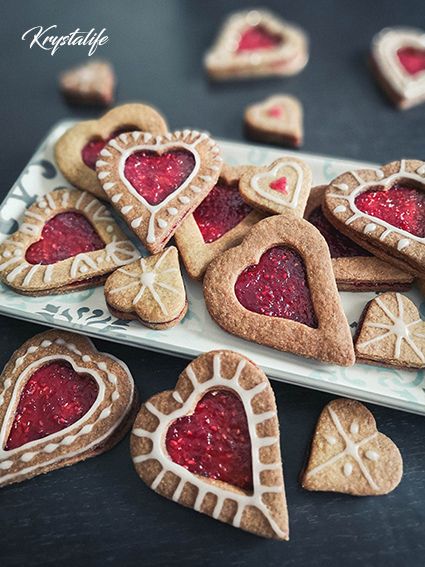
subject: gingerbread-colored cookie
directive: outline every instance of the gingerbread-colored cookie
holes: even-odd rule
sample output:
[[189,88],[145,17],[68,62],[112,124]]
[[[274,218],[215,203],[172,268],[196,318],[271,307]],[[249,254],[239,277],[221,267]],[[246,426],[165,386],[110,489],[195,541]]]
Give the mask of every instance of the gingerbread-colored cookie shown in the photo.
[[219,176],[222,164],[218,146],[207,134],[191,130],[186,130],[155,137],[148,133],[136,132],[122,134],[108,143],[96,165],[98,178],[110,201],[152,255],[163,249],[185,217],[194,210],[213,188]]
[[90,61],[61,73],[59,80],[60,89],[67,100],[73,103],[88,105],[96,105],[107,106],[113,103],[115,87],[115,74],[112,66],[108,61],[95,60]]
[[351,334],[336,287],[329,251],[326,242],[317,229],[305,220],[279,215],[262,220],[254,226],[241,245],[225,252],[211,263],[204,278],[204,294],[207,308],[211,316],[224,330],[248,340],[274,348],[340,365],[349,366],[355,362]]
[[337,399],[329,403],[323,410],[318,421],[312,442],[310,455],[307,466],[302,475],[302,485],[306,490],[339,492],[359,496],[372,496],[386,494],[395,489],[400,482],[403,472],[403,461],[397,446],[386,436],[378,431],[372,414],[361,402],[345,399]]
[[235,167],[224,165],[216,185],[195,211],[184,220],[174,235],[179,250],[189,276],[195,279],[202,279],[206,269],[211,261],[224,251],[240,243],[254,224],[265,217],[242,200],[239,190],[239,181],[244,172],[248,170],[250,166],[243,166]]
[[25,342],[13,355],[6,365],[0,378],[0,437],[0,486],[22,481],[77,462],[104,452],[116,444],[130,428],[133,416],[138,406],[132,377],[126,365],[110,355],[98,352],[89,339],[80,335],[53,330],[37,335]]
[[101,284],[107,274],[139,257],[138,251],[122,232],[105,206],[91,194],[74,189],[63,188],[52,191],[41,197],[28,208],[18,230],[0,244],[0,280],[20,293],[36,295],[74,291]]
[[180,376],[174,390],[165,391],[150,398],[142,407],[135,421],[131,441],[131,452],[136,470],[146,484],[161,495],[190,508],[260,536],[284,540],[288,539],[288,518],[279,442],[279,426],[274,396],[268,380],[264,373],[250,361],[237,353],[229,351],[213,351],[202,355],[188,365]]
[[68,181],[74,186],[92,193],[98,198],[106,199],[106,195],[96,176],[96,161],[101,158],[101,154],[107,142],[119,133],[138,130],[157,135],[165,134],[168,129],[164,118],[158,111],[148,105],[135,103],[118,106],[103,115],[100,119],[80,122],[68,130],[60,137],[55,146],[55,159],[59,168]]

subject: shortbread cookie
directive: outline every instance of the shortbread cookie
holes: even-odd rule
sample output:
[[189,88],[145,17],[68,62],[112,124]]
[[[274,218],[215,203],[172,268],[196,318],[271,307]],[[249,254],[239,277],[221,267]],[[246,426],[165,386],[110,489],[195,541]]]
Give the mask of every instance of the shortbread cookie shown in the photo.
[[96,163],[97,174],[103,188],[111,202],[137,236],[151,253],[155,254],[163,249],[185,217],[192,212],[209,193],[218,179],[222,164],[218,146],[207,134],[195,131],[185,130],[154,137],[150,134],[139,132],[123,134],[110,141],[103,151],[102,158]]
[[87,105],[95,105],[108,106],[114,101],[115,81],[115,74],[112,65],[106,61],[94,60],[96,61],[90,61],[62,73],[59,78],[60,88],[63,94],[70,102]]
[[353,365],[355,359],[351,335],[336,286],[329,252],[326,242],[317,229],[305,220],[280,215],[264,219],[254,226],[241,245],[225,252],[211,263],[204,278],[204,294],[207,307],[211,316],[224,330],[248,340],[277,349],[345,366]]
[[401,368],[425,368],[425,324],[421,319],[417,308],[411,300],[405,296],[398,293],[389,292],[376,297],[368,303],[362,315],[355,340],[355,349],[357,360],[368,363]]
[[303,472],[302,481],[303,488],[313,491],[325,491],[345,493],[357,496],[370,496],[386,494],[395,489],[401,481],[403,470],[403,461],[397,446],[386,436],[378,431],[372,414],[361,402],[345,399],[337,399],[329,403],[323,410],[316,426],[307,467]]
[[239,180],[249,166],[230,167],[224,164],[217,183],[213,189],[192,214],[185,219],[174,235],[179,250],[189,276],[195,279],[202,279],[206,269],[212,259],[216,257],[224,251],[240,243],[251,227],[265,216],[243,201],[239,191]]
[[267,213],[276,214],[290,213],[302,218],[311,187],[312,175],[309,166],[301,160],[293,157],[285,156],[273,161],[269,166],[248,168],[241,178],[239,188],[243,199],[252,206]]
[[189,364],[180,376],[175,388],[155,395],[143,405],[135,421],[131,441],[131,452],[136,470],[146,484],[161,495],[190,508],[263,537],[288,540],[288,518],[279,442],[279,425],[273,392],[265,374],[249,360],[234,352],[222,350],[205,353]]
[[420,29],[399,27],[386,28],[374,37],[372,44],[372,58],[373,68],[378,80],[389,97],[399,108],[406,109],[419,104],[425,102],[425,31]]
[[183,318],[187,311],[188,303],[179,265],[177,249],[172,245],[156,255],[140,259],[124,268],[120,268],[109,276],[105,284],[105,296],[108,308],[116,316],[122,319],[138,319],[147,327],[160,330],[173,327]]
[[62,188],[51,192],[41,197],[26,211],[19,229],[0,244],[0,280],[18,292],[30,295],[39,295],[79,290],[101,284],[107,275],[118,267],[131,263],[140,256],[138,251],[122,232],[105,206],[91,194],[73,189]]
[[252,10],[235,13],[228,18],[219,34],[217,41],[205,57],[205,66],[209,76],[215,80],[280,75],[292,75],[301,71],[305,66],[308,60],[308,43],[305,33],[299,28],[279,18],[265,10]]
[[377,256],[402,270],[420,277],[425,277],[425,163],[418,160],[400,160],[385,165],[380,169],[366,169],[347,172],[333,180],[326,191],[322,207],[326,217],[338,230]]
[[249,105],[246,109],[244,117],[245,130],[248,137],[257,141],[288,146],[301,147],[303,140],[303,112],[301,104],[297,98],[287,95],[274,95],[259,103]]
[[317,186],[311,191],[305,211],[304,217],[319,230],[327,242],[332,260],[333,268],[337,285],[340,291],[362,292],[370,291],[407,290],[413,282],[413,276],[374,256],[341,233],[327,220],[322,211],[321,205],[327,186]]
[[164,118],[152,107],[142,104],[125,104],[111,110],[98,120],[93,120],[80,122],[65,132],[57,142],[55,148],[55,158],[58,166],[63,174],[72,185],[90,192],[99,198],[106,199],[106,195],[98,181],[95,170],[97,160],[102,158],[102,153],[108,141],[121,133],[136,130],[148,132],[154,135],[165,134],[168,129]]
[[122,438],[131,426],[133,417],[138,408],[132,376],[126,365],[111,355],[98,352],[89,339],[80,335],[51,330],[35,336],[24,343],[14,354],[6,365],[0,378],[0,419],[1,425],[0,472],[0,486],[22,481],[97,455],[110,449]]

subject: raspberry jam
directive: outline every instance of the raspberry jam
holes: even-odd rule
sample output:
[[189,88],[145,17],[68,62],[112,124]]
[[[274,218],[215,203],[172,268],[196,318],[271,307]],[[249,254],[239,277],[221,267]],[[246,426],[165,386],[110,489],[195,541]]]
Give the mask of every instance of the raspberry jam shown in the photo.
[[40,240],[28,247],[25,257],[30,264],[52,264],[84,252],[90,252],[96,250],[100,250],[106,246],[88,219],[82,214],[75,212],[65,212],[57,215],[49,220],[43,227]]
[[279,46],[282,42],[281,38],[279,36],[272,34],[263,26],[258,25],[256,26],[252,26],[246,29],[241,35],[237,48],[237,53],[248,51],[253,51],[269,49]]
[[415,75],[425,70],[425,50],[422,50],[411,47],[404,47],[397,50],[397,55],[400,62],[403,67],[409,75]]
[[266,115],[272,118],[280,118],[283,114],[283,108],[279,106],[272,106],[266,110]]
[[249,311],[269,316],[290,319],[317,329],[317,322],[306,277],[306,272],[303,260],[297,252],[283,246],[277,246],[268,250],[262,255],[258,264],[249,266],[242,271],[235,284],[235,293],[238,300]]
[[95,401],[98,393],[98,385],[95,379],[88,375],[76,373],[68,362],[60,360],[49,363],[37,369],[28,380],[22,392],[5,448],[7,450],[14,449],[32,441],[41,439],[51,434],[62,430],[76,422],[87,413]]
[[287,194],[287,181],[286,177],[281,177],[271,182],[269,185],[270,188],[278,192],[283,194]]
[[83,162],[90,168],[94,171],[96,168],[96,162],[98,158],[100,152],[109,141],[120,134],[132,131],[138,130],[138,127],[127,126],[116,130],[105,140],[101,138],[94,138],[90,140],[86,144],[82,149],[81,154]]
[[124,174],[128,181],[132,184],[135,189],[150,205],[156,205],[160,203],[182,185],[192,172],[195,166],[195,159],[193,154],[189,151],[185,149],[175,149],[159,154],[153,151],[144,150],[135,152],[128,157],[125,163]]
[[228,483],[247,491],[253,490],[252,472],[251,444],[246,415],[242,402],[237,395],[228,390],[218,390],[209,392],[202,397],[192,414],[175,420],[169,428],[166,437],[166,447],[169,455],[173,461],[195,474]]
[[318,207],[312,211],[307,220],[316,227],[325,239],[328,245],[330,252],[331,258],[370,256],[371,254],[367,251],[363,249],[344,235],[338,232],[326,218],[322,212],[321,207]]
[[218,183],[193,213],[196,222],[199,228],[205,243],[211,243],[218,239],[237,225],[252,211],[251,207],[243,201],[238,190],[237,186],[227,185],[220,180]]
[[421,238],[425,237],[425,192],[403,183],[397,183],[387,190],[383,190],[379,187],[373,187],[366,191],[358,195],[355,199],[355,203],[358,209],[367,214],[380,219],[397,228],[405,231]]

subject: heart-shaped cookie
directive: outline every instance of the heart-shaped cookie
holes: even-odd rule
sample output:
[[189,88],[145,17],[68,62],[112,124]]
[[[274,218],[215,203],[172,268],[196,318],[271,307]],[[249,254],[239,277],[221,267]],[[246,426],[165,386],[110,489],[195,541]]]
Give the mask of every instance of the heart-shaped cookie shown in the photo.
[[48,331],[35,336],[20,347],[6,365],[0,378],[0,486],[21,481],[102,453],[117,443],[130,427],[132,415],[137,408],[133,379],[125,364],[111,356],[97,351],[89,339],[78,335],[56,331]]
[[73,103],[88,105],[99,105],[108,106],[113,102],[115,86],[115,75],[112,65],[106,61],[98,60],[90,61],[61,73],[59,80],[61,90],[66,99]]
[[301,29],[279,18],[265,10],[251,10],[236,13],[228,18],[219,34],[217,41],[205,57],[205,66],[210,78],[217,80],[274,75],[292,75],[302,71],[308,60],[308,51],[307,38]]
[[135,421],[131,443],[131,452],[136,470],[146,484],[161,495],[227,523],[264,537],[288,540],[288,519],[279,442],[279,425],[273,392],[265,374],[249,360],[232,351],[216,351],[203,354],[191,363],[180,376],[175,388],[155,395],[143,405]]
[[338,230],[380,258],[405,271],[418,276],[425,276],[425,163],[418,160],[401,160],[384,165],[381,169],[367,169],[347,172],[333,180],[326,191],[322,207],[327,218]]
[[106,195],[96,176],[95,165],[100,153],[108,141],[120,133],[136,130],[148,132],[154,135],[165,134],[168,129],[164,118],[152,107],[142,104],[126,104],[113,108],[98,120],[83,121],[70,128],[60,137],[55,146],[55,157],[58,167],[66,178],[72,185],[90,192],[99,198],[106,199]]
[[226,250],[240,243],[251,227],[265,216],[243,201],[239,191],[239,180],[248,167],[246,166],[235,167],[224,165],[216,185],[193,213],[186,218],[175,233],[175,239],[187,271],[192,278],[201,280],[210,261]]
[[354,353],[350,330],[337,291],[328,248],[324,239],[310,223],[301,219],[279,215],[262,220],[254,226],[241,245],[225,252],[211,263],[204,278],[204,294],[207,307],[211,316],[224,330],[241,337],[270,347],[337,364],[350,366],[354,363]]
[[101,284],[107,274],[119,267],[134,261],[140,255],[135,247],[125,236],[114,220],[107,208],[91,194],[73,189],[62,188],[51,192],[43,196],[28,209],[18,230],[0,244],[0,280],[22,294],[38,295],[79,290]]
[[139,259],[135,262],[117,270],[107,278],[104,289],[106,301],[109,308],[114,315],[122,319],[139,319],[145,326],[160,330],[175,326],[186,314],[188,306],[185,289],[179,266],[177,249],[172,245],[156,255]]
[[374,37],[372,45],[372,61],[378,79],[391,100],[399,107],[403,109],[409,108],[418,104],[425,102],[425,31],[413,28],[394,27],[386,28]]
[[326,491],[346,493],[357,496],[369,496],[387,494],[396,488],[402,478],[403,468],[402,458],[396,445],[385,435],[377,431],[376,422],[371,412],[362,404],[354,400],[338,399],[329,403],[323,410],[316,426],[307,467],[303,472],[302,481],[303,488],[313,491]]
[[303,137],[303,112],[301,104],[297,98],[287,95],[274,95],[261,102],[255,104],[249,105],[246,109],[244,117],[245,130],[248,137],[252,139],[262,142],[298,147],[302,145]]
[[374,256],[341,233],[327,220],[322,211],[322,202],[327,186],[317,186],[312,189],[306,207],[304,217],[319,230],[324,237],[328,245],[332,261],[336,282],[339,290],[356,292],[375,291],[404,290],[409,288],[413,281],[413,276]]
[[214,186],[219,176],[222,164],[218,146],[207,134],[194,131],[186,130],[155,137],[149,134],[138,132],[123,134],[111,140],[101,153],[101,159],[96,163],[98,177],[112,204],[150,252],[154,254],[162,250],[185,217],[197,207]]
[[247,168],[246,172],[241,176],[239,187],[243,199],[253,207],[271,214],[278,214],[289,213],[302,218],[311,187],[312,175],[309,166],[301,160],[293,157],[285,156],[274,161],[268,166]]
[[398,368],[425,368],[425,324],[421,319],[417,308],[410,299],[398,293],[389,292],[380,295],[369,302],[364,310],[357,333],[355,341],[355,348],[356,356],[359,361],[387,366],[394,366]]

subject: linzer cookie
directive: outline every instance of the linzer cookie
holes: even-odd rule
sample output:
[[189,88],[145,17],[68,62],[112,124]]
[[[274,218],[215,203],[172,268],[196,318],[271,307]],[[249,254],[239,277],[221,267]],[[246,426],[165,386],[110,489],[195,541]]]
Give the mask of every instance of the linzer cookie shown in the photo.
[[388,292],[376,297],[367,304],[361,319],[355,341],[355,349],[357,360],[368,363],[401,368],[425,368],[425,324],[421,319],[417,308],[410,299],[398,293]]
[[66,178],[72,185],[90,192],[102,199],[106,199],[106,195],[98,181],[95,170],[97,160],[102,158],[104,147],[110,139],[123,132],[138,130],[149,132],[154,135],[165,134],[168,129],[164,118],[152,107],[142,104],[126,104],[115,108],[111,110],[98,120],[83,121],[68,129],[57,142],[55,148],[55,157],[58,167]]
[[261,221],[253,227],[241,245],[225,252],[210,263],[204,279],[204,294],[207,307],[211,316],[224,330],[248,340],[277,349],[345,366],[354,364],[354,353],[351,335],[336,287],[329,251],[325,241],[317,229],[305,220],[279,215]]
[[181,504],[219,520],[263,537],[288,540],[288,518],[279,442],[279,425],[273,392],[265,374],[249,360],[232,351],[216,351],[203,354],[191,363],[180,376],[174,390],[165,391],[150,398],[142,407],[135,421],[131,441],[131,452],[136,470],[146,484],[161,495]]
[[227,19],[221,31],[215,44],[205,57],[205,67],[211,79],[219,80],[250,77],[258,77],[272,75],[293,75],[300,72],[308,62],[308,43],[305,33],[299,28],[279,18],[265,10],[251,10],[235,13]]
[[248,137],[261,142],[273,143],[281,145],[298,147],[302,145],[303,139],[303,112],[301,104],[297,98],[287,95],[274,95],[259,103],[253,104],[248,106],[245,112],[244,119],[245,130]]
[[305,211],[305,218],[319,230],[327,242],[332,260],[333,270],[339,291],[349,291],[354,292],[400,290],[408,289],[413,281],[413,276],[374,256],[341,233],[331,224],[323,214],[321,206],[327,186],[319,186],[312,189]]
[[226,250],[238,244],[249,231],[252,226],[265,217],[242,200],[239,190],[239,182],[243,173],[248,170],[248,166],[233,167],[224,165],[220,173],[220,177],[212,190],[191,215],[186,218],[175,233],[175,239],[187,271],[192,278],[201,280],[210,261]]
[[302,477],[302,485],[306,490],[339,492],[357,496],[372,496],[386,494],[395,489],[401,481],[403,470],[402,458],[396,445],[386,436],[378,431],[372,413],[362,404],[356,401],[345,399],[337,399],[329,403],[322,412],[318,421],[312,442],[309,460]]
[[110,201],[152,255],[162,250],[186,216],[194,210],[213,188],[217,181],[222,165],[218,146],[207,134],[189,130],[185,130],[154,137],[149,133],[135,132],[120,135],[109,142],[96,166],[99,180]]
[[347,172],[334,179],[326,191],[323,203],[323,211],[330,222],[341,232],[378,257],[411,274],[421,277],[425,277],[425,163],[418,160],[402,160],[389,163],[380,169],[366,169]]
[[378,80],[389,97],[399,108],[406,109],[419,104],[425,102],[425,31],[413,28],[395,27],[386,28],[374,37],[372,44],[372,61],[374,70]]
[[79,104],[108,106],[113,102],[115,86],[115,75],[112,65],[106,61],[102,61],[98,60],[85,63],[62,73],[59,78],[60,88],[63,94],[68,101]]
[[26,211],[19,229],[0,244],[0,280],[20,293],[31,295],[40,295],[76,291],[101,284],[109,273],[119,267],[132,262],[139,257],[139,253],[122,232],[105,206],[91,194],[73,189],[62,188],[51,192],[41,197]]
[[121,319],[138,319],[146,326],[157,330],[165,329],[175,326],[186,314],[188,306],[185,289],[179,266],[177,249],[172,246],[153,256],[142,258],[124,268],[120,268],[109,276],[105,284],[105,296],[108,307],[113,314]]
[[312,175],[309,166],[301,160],[293,157],[285,156],[274,161],[268,166],[247,168],[246,172],[241,176],[239,187],[243,199],[252,206],[265,212],[275,214],[289,213],[302,218],[311,187]]
[[24,343],[14,354],[5,367],[0,378],[0,420],[1,424],[0,465],[0,486],[22,481],[97,455],[110,449],[123,437],[130,427],[133,415],[137,408],[133,379],[125,364],[111,356],[97,351],[89,339],[79,335],[57,331],[48,331],[35,336]]

